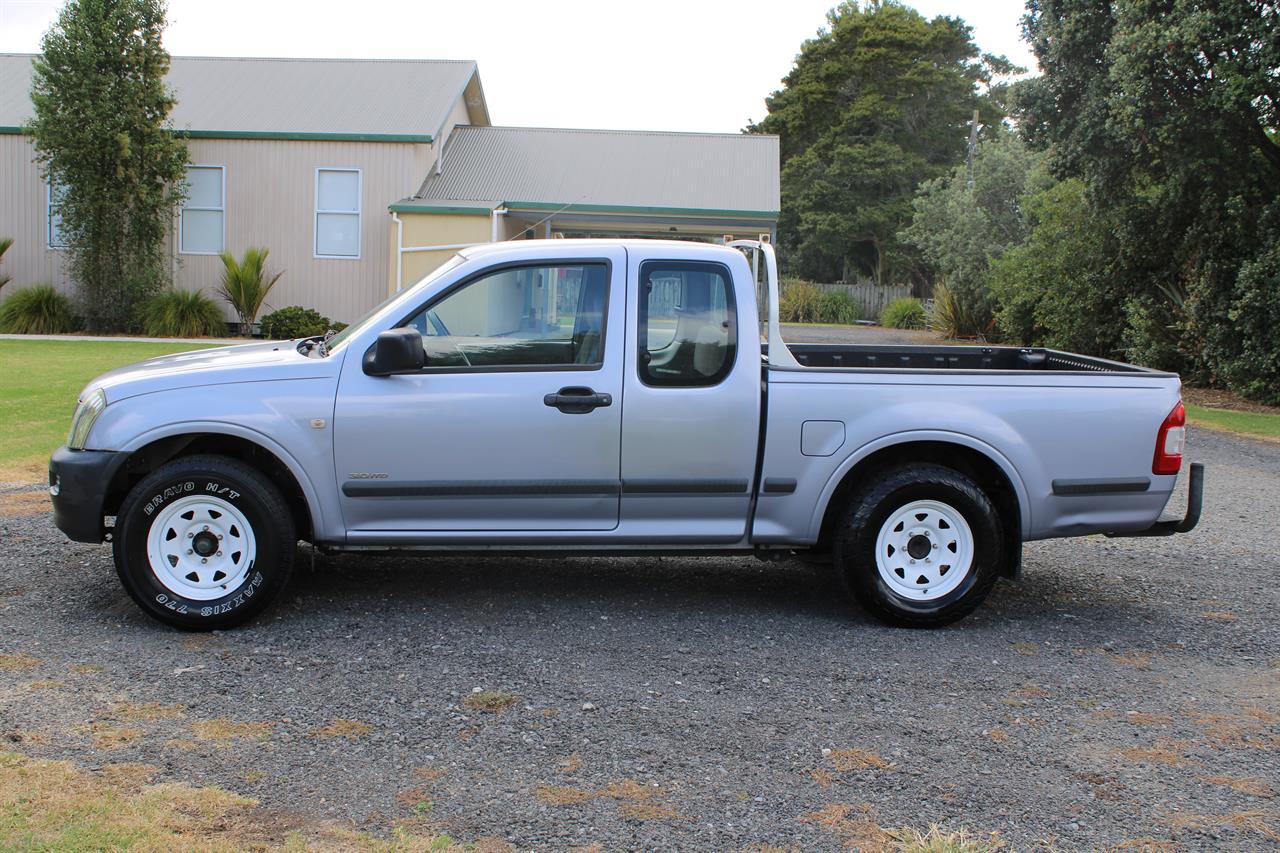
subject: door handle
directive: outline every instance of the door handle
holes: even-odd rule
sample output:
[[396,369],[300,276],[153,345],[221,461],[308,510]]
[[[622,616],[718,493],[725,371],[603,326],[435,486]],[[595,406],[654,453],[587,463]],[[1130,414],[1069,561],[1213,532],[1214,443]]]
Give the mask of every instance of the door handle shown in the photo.
[[557,408],[561,412],[567,414],[582,414],[590,412],[597,408],[612,406],[612,395],[605,393],[598,393],[589,387],[569,386],[561,389],[555,393],[544,395],[544,404],[549,407]]

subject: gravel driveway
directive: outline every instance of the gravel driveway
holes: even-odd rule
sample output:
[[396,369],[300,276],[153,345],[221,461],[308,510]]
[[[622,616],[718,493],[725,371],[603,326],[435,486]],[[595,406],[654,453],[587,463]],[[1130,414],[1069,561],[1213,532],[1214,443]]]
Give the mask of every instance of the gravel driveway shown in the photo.
[[604,850],[835,850],[875,842],[876,827],[943,825],[999,834],[1019,850],[1047,842],[1060,849],[1264,849],[1280,839],[1280,635],[1277,631],[1280,448],[1202,432],[1193,436],[1193,457],[1209,464],[1204,523],[1191,535],[1159,540],[1067,540],[1027,545],[1025,579],[999,585],[987,605],[956,627],[930,633],[885,628],[846,605],[827,572],[796,562],[766,564],[747,559],[318,558],[313,570],[306,554],[292,587],[266,618],[221,635],[180,635],[145,618],[118,587],[107,548],[69,544],[54,529],[38,489],[0,492],[0,727],[11,750],[98,767],[112,761],[161,766],[164,778],[221,786],[255,797],[272,813],[345,820],[378,833],[414,814],[461,839],[498,836],[522,849],[561,850],[597,844]]

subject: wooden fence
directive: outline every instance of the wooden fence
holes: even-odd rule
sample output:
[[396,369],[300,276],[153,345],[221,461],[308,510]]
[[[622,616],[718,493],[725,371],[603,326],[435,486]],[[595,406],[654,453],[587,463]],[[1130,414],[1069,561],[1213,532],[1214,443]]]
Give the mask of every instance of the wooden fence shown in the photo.
[[840,290],[852,297],[863,308],[864,316],[870,319],[878,319],[885,306],[897,299],[911,296],[911,287],[907,285],[877,285],[871,282],[857,282],[859,283],[827,284],[817,284],[818,288],[824,292]]

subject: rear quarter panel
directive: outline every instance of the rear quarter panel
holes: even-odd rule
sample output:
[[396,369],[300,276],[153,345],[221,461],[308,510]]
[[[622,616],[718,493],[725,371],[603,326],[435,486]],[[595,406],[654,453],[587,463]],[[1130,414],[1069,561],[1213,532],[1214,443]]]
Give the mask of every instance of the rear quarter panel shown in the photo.
[[[986,454],[1006,473],[1018,495],[1024,540],[1141,529],[1156,521],[1169,497],[1177,477],[1152,475],[1151,468],[1157,430],[1180,396],[1179,379],[1169,374],[1027,373],[999,372],[773,369],[768,372],[768,415],[762,478],[795,479],[798,487],[789,495],[760,495],[752,538],[761,543],[815,543],[828,503],[844,476],[870,454],[896,444],[922,440],[951,442]],[[1065,496],[1053,494],[1053,479],[1149,478],[1150,486],[1146,492]],[[805,421],[837,421],[843,425],[844,441],[828,456],[806,456],[800,450]]]

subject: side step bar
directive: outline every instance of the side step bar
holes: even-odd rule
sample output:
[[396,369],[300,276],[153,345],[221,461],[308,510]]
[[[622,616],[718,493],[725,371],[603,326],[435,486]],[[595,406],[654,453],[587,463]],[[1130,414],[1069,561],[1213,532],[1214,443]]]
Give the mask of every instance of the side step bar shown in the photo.
[[1154,536],[1166,536],[1189,532],[1197,526],[1201,516],[1203,492],[1204,468],[1203,463],[1191,463],[1189,471],[1188,496],[1188,505],[1185,517],[1181,520],[1175,519],[1156,522],[1152,527],[1139,531],[1106,533],[1107,538],[1116,538]]

